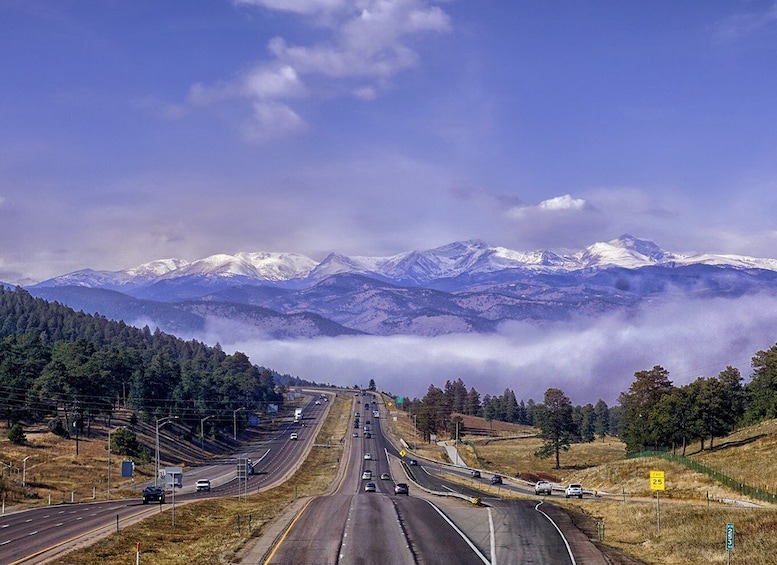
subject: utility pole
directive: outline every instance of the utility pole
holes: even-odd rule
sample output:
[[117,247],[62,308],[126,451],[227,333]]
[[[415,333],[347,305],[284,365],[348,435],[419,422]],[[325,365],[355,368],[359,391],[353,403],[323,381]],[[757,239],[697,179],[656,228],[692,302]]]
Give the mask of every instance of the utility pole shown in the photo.
[[168,423],[173,420],[178,419],[178,416],[167,416],[169,417],[157,418],[156,421],[156,442],[155,465],[155,470],[154,485],[156,486],[158,482],[160,460],[159,447],[159,429],[161,425]]
[[236,441],[237,431],[236,416],[237,412],[241,411],[245,409],[245,407],[241,407],[233,411],[233,440]]

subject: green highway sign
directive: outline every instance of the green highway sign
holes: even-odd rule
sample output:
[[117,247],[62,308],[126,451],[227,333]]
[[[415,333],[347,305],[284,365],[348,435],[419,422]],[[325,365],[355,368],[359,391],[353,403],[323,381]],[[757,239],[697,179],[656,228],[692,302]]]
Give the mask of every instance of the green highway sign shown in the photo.
[[734,547],[734,539],[735,531],[733,523],[726,523],[726,550],[732,550]]

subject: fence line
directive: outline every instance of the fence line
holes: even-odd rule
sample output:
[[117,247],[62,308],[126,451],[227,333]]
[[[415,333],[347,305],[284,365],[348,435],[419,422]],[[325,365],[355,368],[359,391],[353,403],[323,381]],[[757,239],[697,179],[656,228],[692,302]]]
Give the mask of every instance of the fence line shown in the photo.
[[741,494],[763,502],[773,503],[777,502],[777,494],[761,488],[748,485],[718,470],[709,467],[699,462],[677,454],[666,451],[651,450],[653,451],[642,451],[625,455],[627,459],[642,457],[655,457],[660,458],[680,464],[694,471],[705,474],[714,480],[735,491]]

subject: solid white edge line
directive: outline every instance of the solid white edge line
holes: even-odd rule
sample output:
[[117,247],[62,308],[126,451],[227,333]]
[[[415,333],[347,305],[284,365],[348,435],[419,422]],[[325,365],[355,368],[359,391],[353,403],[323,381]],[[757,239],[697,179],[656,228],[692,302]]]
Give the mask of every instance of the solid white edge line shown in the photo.
[[487,507],[487,512],[489,521],[490,541],[491,565],[496,565],[496,548],[495,535],[494,524],[492,514],[491,507]]
[[541,501],[535,506],[535,510],[543,514],[553,525],[558,532],[562,539],[567,549],[572,565],[576,565],[576,561],[567,540],[563,534],[561,530],[548,514],[538,508],[544,503]]
[[487,565],[492,565],[489,561],[478,549],[466,535],[443,513],[435,504],[428,500],[425,500],[461,537],[470,547],[481,560]]

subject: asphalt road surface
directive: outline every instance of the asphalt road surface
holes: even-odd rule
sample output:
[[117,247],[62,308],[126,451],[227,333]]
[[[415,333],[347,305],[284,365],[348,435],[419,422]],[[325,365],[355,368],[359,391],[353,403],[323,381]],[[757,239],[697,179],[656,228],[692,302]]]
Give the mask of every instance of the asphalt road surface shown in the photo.
[[[299,513],[268,556],[266,563],[283,564],[333,564],[337,563],[382,565],[427,564],[481,564],[485,562],[476,549],[463,538],[460,532],[424,499],[412,496],[394,495],[394,482],[406,482],[404,477],[394,475],[387,453],[388,444],[370,410],[362,413],[358,428],[352,428],[359,436],[351,439],[346,449],[346,471],[340,484],[333,494],[312,499]],[[365,437],[364,428],[369,418],[372,438]],[[364,489],[369,482],[375,483],[376,492],[368,492]],[[372,479],[366,479],[361,476],[366,469],[372,472]],[[388,473],[391,478],[381,479],[382,473]]]
[[[237,496],[282,482],[300,460],[315,436],[315,430],[326,407],[325,403],[316,406],[312,401],[305,408],[304,428],[300,422],[283,425],[269,438],[243,452],[217,462],[185,470],[183,488],[177,490],[175,497],[168,491],[164,506],[156,503],[142,504],[140,489],[137,498],[89,503],[59,504],[0,515],[0,564],[39,564],[55,555],[66,551],[84,537],[113,532],[125,525],[152,513],[171,509],[172,503],[217,496]],[[245,480],[237,480],[237,460],[243,456],[254,460],[254,473]],[[195,492],[194,486],[197,479],[211,479],[212,492]],[[299,440],[290,440],[291,431],[298,432]]]

